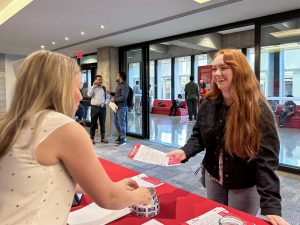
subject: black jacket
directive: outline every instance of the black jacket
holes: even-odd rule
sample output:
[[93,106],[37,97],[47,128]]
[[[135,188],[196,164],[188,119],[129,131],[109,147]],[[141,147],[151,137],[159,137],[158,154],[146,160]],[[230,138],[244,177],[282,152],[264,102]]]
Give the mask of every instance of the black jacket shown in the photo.
[[[279,180],[274,171],[277,169],[279,161],[278,156],[280,147],[279,140],[273,114],[265,104],[260,104],[263,114],[261,127],[263,134],[260,152],[254,160],[245,159],[236,156],[232,157],[224,150],[223,157],[223,187],[230,189],[238,189],[251,187],[255,185],[261,198],[260,202],[262,215],[281,215],[281,199],[279,187]],[[220,148],[225,149],[224,137],[225,131],[226,114],[230,108],[222,104],[222,99],[214,102],[206,98],[202,103],[198,115],[197,120],[193,128],[192,134],[186,145],[181,148],[187,154],[187,160],[202,151],[207,150],[203,162],[205,169],[215,178],[219,178],[218,172],[219,156]],[[244,126],[241,120],[240,126]]]

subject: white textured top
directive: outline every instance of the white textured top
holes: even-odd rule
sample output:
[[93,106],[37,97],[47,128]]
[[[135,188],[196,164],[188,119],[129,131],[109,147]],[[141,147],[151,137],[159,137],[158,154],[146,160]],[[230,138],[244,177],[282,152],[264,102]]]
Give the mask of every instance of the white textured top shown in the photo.
[[[0,225],[66,225],[68,215],[75,191],[75,182],[64,167],[62,163],[57,164],[53,166],[44,166],[38,163],[34,156],[34,152],[36,148],[45,138],[55,130],[63,125],[75,121],[70,118],[62,114],[52,111],[47,113],[39,127],[35,127],[35,121],[39,114],[21,130],[20,135],[10,151],[0,160]],[[35,132],[36,136],[29,146],[26,146],[31,139]]]

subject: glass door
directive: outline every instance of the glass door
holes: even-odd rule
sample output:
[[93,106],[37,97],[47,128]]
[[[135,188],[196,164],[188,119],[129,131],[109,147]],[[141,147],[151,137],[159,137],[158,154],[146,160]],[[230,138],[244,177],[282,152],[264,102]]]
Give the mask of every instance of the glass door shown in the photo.
[[82,86],[81,92],[83,97],[83,99],[80,103],[83,105],[84,109],[84,120],[88,126],[90,123],[90,119],[91,121],[90,114],[90,97],[87,96],[88,89],[92,86],[92,83],[96,74],[97,67],[97,63],[93,63],[91,64],[85,64],[81,65],[82,81],[83,85]]
[[125,51],[125,71],[127,74],[127,82],[129,86],[133,89],[134,95],[133,99],[134,105],[132,109],[128,109],[127,118],[127,133],[132,136],[142,137],[143,138],[147,138],[149,129],[147,123],[148,125],[148,117],[149,106],[148,102],[149,96],[149,91],[147,87],[149,86],[149,79],[146,79],[145,64],[147,64],[144,59],[145,53],[145,48],[136,48],[138,49],[133,49]]

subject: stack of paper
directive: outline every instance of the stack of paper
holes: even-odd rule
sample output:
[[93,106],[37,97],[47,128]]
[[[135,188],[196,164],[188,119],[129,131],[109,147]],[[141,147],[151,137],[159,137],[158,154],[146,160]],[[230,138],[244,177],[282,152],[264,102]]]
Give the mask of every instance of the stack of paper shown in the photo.
[[131,212],[129,208],[127,208],[119,210],[110,210],[99,207],[96,203],[92,203],[82,208],[72,212],[70,212],[69,217],[67,223],[70,225],[103,225],[111,222],[130,213]]

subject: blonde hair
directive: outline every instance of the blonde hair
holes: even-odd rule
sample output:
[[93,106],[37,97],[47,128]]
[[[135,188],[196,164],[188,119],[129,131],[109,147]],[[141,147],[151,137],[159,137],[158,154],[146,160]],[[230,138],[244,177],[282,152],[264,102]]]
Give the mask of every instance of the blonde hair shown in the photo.
[[[232,49],[224,49],[217,52],[215,56],[223,55],[223,61],[232,69],[233,73],[231,92],[232,100],[233,100],[226,118],[226,124],[225,143],[226,151],[232,156],[234,155],[245,158],[254,159],[259,152],[262,136],[262,132],[261,127],[263,122],[269,122],[273,120],[263,118],[262,110],[260,104],[265,104],[267,108],[269,108],[266,99],[262,93],[258,82],[251,68],[242,52]],[[211,91],[206,95],[210,99],[215,100],[221,97],[222,93],[215,83],[213,83]]]
[[76,74],[80,73],[80,68],[76,62],[70,58],[61,54],[42,50],[33,53],[28,56],[21,65],[19,72],[11,105],[8,111],[0,119],[0,125],[1,129],[0,134],[0,141],[1,145],[0,150],[0,158],[9,151],[19,135],[21,128],[37,113],[43,110],[53,110],[64,114],[71,117],[73,113],[74,104],[73,89],[73,82]]

